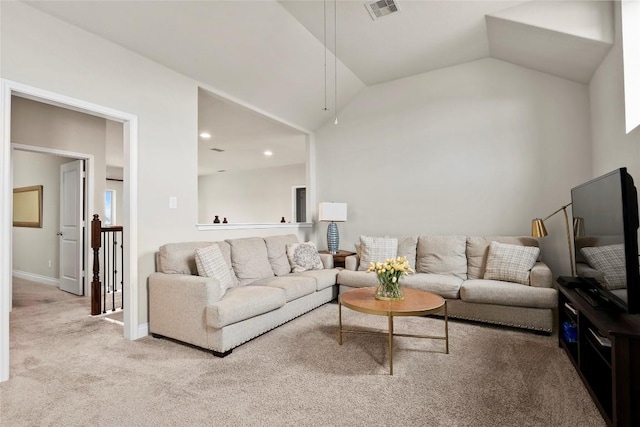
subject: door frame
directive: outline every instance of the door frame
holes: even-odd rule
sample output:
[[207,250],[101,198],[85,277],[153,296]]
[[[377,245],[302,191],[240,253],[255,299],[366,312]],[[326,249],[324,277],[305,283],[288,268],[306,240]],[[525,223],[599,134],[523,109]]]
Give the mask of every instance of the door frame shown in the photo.
[[124,316],[124,339],[134,340],[147,334],[145,328],[139,326],[138,299],[138,214],[137,203],[138,181],[138,119],[135,115],[49,91],[5,79],[0,79],[0,102],[2,114],[0,118],[0,381],[8,381],[10,372],[10,349],[9,342],[12,277],[12,203],[13,185],[12,181],[11,118],[11,99],[13,95],[123,123],[124,184],[123,205],[123,243],[129,252],[125,257],[123,269],[124,282],[128,284],[122,292],[125,303]]
[[[71,160],[84,160],[85,170],[85,179],[83,209],[84,216],[83,233],[83,264],[85,267],[83,272],[84,288],[84,296],[91,297],[90,275],[91,269],[90,261],[92,258],[90,236],[91,238],[91,223],[89,215],[89,211],[92,209],[95,195],[94,190],[94,156],[90,154],[74,152],[24,144],[11,143],[12,155],[12,160],[14,151],[22,151],[50,155],[67,158]],[[12,288],[9,289],[10,294],[9,301],[13,300],[11,294]]]

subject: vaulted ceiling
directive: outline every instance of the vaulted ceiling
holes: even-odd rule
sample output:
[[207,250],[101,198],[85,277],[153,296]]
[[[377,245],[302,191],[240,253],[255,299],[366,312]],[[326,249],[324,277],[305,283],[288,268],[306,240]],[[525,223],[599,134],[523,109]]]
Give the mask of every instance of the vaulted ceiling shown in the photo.
[[[323,111],[325,95],[323,41],[333,52],[337,33],[338,67],[338,104],[343,105],[366,86],[491,56],[586,83],[612,40],[612,16],[610,2],[520,1],[398,1],[400,11],[373,21],[361,1],[338,1],[335,16],[332,1],[90,1],[28,1],[32,6],[128,48],[288,122],[309,130],[315,129],[333,117],[333,111]],[[333,55],[328,53],[327,79],[328,107],[333,110]]]
[[[417,1],[397,0],[399,12],[373,20],[361,1],[338,1],[335,15],[333,1],[97,1],[26,1],[32,6],[125,47],[196,80],[205,88],[237,99],[284,122],[304,130],[314,130],[334,118],[334,71],[337,70],[337,94],[338,110],[367,86],[483,58],[492,57],[586,84],[613,41],[612,4],[606,1]],[[333,34],[337,34],[337,64],[332,53],[336,46]]]

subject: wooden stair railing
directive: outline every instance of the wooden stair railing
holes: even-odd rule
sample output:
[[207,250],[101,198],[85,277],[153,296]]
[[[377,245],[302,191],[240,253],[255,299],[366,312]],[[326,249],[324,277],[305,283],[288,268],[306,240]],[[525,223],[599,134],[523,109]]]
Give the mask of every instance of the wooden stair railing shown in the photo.
[[[111,311],[116,311],[116,301],[115,296],[118,289],[117,283],[118,273],[117,267],[118,263],[118,234],[120,241],[120,265],[122,269],[124,263],[123,244],[123,226],[114,226],[102,227],[99,215],[95,214],[91,223],[91,246],[93,253],[93,274],[91,286],[91,315],[96,315],[107,312],[107,293],[111,290]],[[101,281],[100,250],[103,254],[103,263],[102,267],[104,280]],[[122,292],[119,307],[123,308]],[[123,283],[123,279],[120,282],[120,291],[122,291]],[[120,278],[124,277],[120,272]]]

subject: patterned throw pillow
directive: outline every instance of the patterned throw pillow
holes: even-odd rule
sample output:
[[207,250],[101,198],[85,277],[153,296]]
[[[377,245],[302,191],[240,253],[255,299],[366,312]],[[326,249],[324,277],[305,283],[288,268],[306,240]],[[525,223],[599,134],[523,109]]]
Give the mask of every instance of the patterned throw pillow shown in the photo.
[[299,243],[287,245],[287,256],[292,268],[292,272],[296,273],[311,270],[322,270],[324,267],[315,245],[313,242],[307,242],[303,243]]
[[223,295],[227,289],[233,286],[233,280],[229,271],[229,267],[225,261],[221,251],[217,244],[197,249],[195,252],[195,258],[198,274],[199,276],[208,277],[212,277],[218,280]]
[[626,288],[627,286],[626,270],[624,256],[624,244],[616,244],[596,247],[583,247],[580,251],[587,261],[590,266],[603,274],[605,282],[604,285],[610,290]]
[[489,247],[489,251],[484,279],[505,281],[529,285],[529,274],[531,269],[535,264],[540,251],[538,247],[507,244],[492,241]]
[[360,236],[360,249],[359,253],[360,257],[359,271],[366,271],[370,262],[382,262],[390,258],[394,258],[397,256],[398,242],[398,238]]

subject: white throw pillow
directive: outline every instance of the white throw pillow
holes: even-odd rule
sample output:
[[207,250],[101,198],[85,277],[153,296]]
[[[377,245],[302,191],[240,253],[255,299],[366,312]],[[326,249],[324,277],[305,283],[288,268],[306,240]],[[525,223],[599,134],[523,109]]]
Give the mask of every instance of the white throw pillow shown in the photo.
[[208,277],[212,277],[218,280],[222,294],[223,296],[227,289],[233,286],[233,280],[229,271],[229,267],[225,261],[221,251],[217,244],[197,249],[195,252],[195,258],[198,274],[199,276]]
[[313,242],[307,242],[303,243],[299,243],[287,245],[287,256],[291,266],[292,272],[297,273],[310,270],[322,270],[324,267],[315,245]]
[[360,249],[359,253],[360,257],[359,271],[365,271],[368,269],[370,262],[383,262],[391,258],[396,258],[397,254],[398,242],[398,238],[361,236],[360,239]]
[[583,247],[580,251],[591,267],[597,270],[604,275],[605,285],[608,289],[622,289],[627,287],[627,283],[624,254],[624,244],[609,245],[596,247]]
[[490,244],[484,279],[505,281],[529,285],[529,276],[531,268],[535,265],[537,259],[540,251],[538,247],[507,244],[492,241]]

